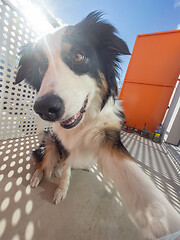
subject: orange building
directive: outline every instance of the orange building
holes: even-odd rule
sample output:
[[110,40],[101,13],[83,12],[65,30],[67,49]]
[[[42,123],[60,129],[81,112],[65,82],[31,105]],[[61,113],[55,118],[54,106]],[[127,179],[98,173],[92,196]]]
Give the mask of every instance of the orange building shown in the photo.
[[120,94],[118,99],[123,100],[122,106],[123,105],[126,118],[126,125],[134,126],[135,125],[137,129],[143,129],[145,122],[148,131],[154,131],[155,129],[162,121],[168,106],[168,104],[175,86],[180,72],[180,30],[175,30],[173,31],[138,35],[134,47],[125,78]]

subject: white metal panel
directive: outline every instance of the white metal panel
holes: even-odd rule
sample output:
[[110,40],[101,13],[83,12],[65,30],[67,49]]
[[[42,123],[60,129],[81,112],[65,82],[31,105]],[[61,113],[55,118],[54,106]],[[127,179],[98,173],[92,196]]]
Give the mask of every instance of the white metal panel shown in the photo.
[[24,18],[21,14],[0,0],[0,139],[16,138],[22,136],[33,135],[37,133],[37,121],[38,117],[33,110],[33,106],[36,94],[34,90],[23,82],[15,86],[13,84],[16,75],[19,55],[18,57],[19,48],[29,42],[33,42],[37,38],[37,33],[33,29],[31,25]]

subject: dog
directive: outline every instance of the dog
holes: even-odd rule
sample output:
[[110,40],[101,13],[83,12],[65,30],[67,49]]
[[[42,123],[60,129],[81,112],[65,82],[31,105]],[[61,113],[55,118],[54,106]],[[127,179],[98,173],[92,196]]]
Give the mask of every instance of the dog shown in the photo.
[[61,176],[59,185],[54,194],[54,203],[57,204],[63,200],[67,194],[72,168],[90,168],[93,164],[97,163],[100,170],[106,179],[111,179],[115,184],[132,219],[142,232],[145,239],[154,239],[174,232],[180,229],[180,216],[170,204],[164,196],[155,186],[135,162],[121,142],[120,136],[120,132],[124,119],[123,111],[119,103],[115,101],[117,94],[117,85],[118,71],[121,55],[129,55],[130,53],[126,43],[120,38],[117,35],[116,29],[110,24],[101,18],[103,13],[96,11],[91,13],[83,20],[75,25],[63,27],[38,39],[35,43],[31,43],[22,48],[17,75],[14,83],[17,84],[24,80],[34,89],[37,91],[37,98],[34,105],[34,110],[43,120],[52,122],[52,131],[44,132],[44,136],[40,145],[31,155],[37,162],[36,170],[30,182],[31,187],[37,187],[41,181],[44,174],[51,176],[53,172]]

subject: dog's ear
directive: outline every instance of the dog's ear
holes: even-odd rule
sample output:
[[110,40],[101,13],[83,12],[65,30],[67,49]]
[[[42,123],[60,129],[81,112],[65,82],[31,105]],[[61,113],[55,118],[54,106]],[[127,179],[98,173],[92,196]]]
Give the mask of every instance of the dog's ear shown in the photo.
[[33,45],[31,44],[27,44],[21,48],[21,50],[19,54],[21,57],[19,62],[18,69],[14,84],[18,84],[19,83],[28,77],[31,73],[33,69],[33,61],[32,57]]
[[110,49],[116,50],[116,54],[121,55],[121,54],[126,55],[130,55],[130,53],[127,44],[121,39],[116,35],[117,31],[114,26],[113,26],[104,20],[102,20],[103,13],[100,11],[95,11],[91,13],[85,18],[85,19],[76,25],[79,29],[81,29],[88,37],[90,41],[98,47],[103,46],[103,45]]
[[42,80],[45,73],[48,67],[48,60],[47,58],[40,48],[36,46],[36,47],[32,44],[28,44],[22,48],[20,52],[21,58],[19,62],[18,71],[15,80],[14,84],[17,84],[24,80],[25,80],[26,83],[32,86],[35,90],[39,91]]
[[110,47],[110,49],[117,51],[116,54],[121,55],[131,55],[131,54],[126,43],[120,38],[118,37],[114,34],[112,37],[112,39],[111,43],[109,47]]
[[120,55],[130,55],[130,53],[127,45],[122,39],[117,36],[117,32],[114,26],[103,20],[102,21],[102,17],[103,13],[98,11],[94,11],[87,16],[83,21],[76,25],[78,32],[84,36],[95,48],[99,59],[102,66],[102,71],[106,78],[108,85],[108,91],[107,96],[113,96],[117,95],[117,87],[116,78],[120,78],[119,77],[118,69],[120,69],[119,62],[120,64]]

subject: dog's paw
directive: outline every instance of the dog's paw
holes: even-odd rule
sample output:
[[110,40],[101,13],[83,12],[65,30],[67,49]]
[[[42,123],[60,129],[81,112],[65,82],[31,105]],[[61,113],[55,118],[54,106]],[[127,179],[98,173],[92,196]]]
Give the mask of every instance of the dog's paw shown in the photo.
[[57,204],[61,202],[66,198],[67,194],[67,190],[63,189],[62,189],[59,187],[58,187],[55,192],[54,194],[54,198],[53,201],[56,205]]
[[37,187],[41,181],[43,177],[43,173],[42,169],[37,169],[33,175],[30,181],[30,186],[33,188]]
[[146,240],[154,240],[158,238],[159,240],[159,238],[168,234],[168,224],[166,215],[166,210],[164,206],[158,202],[154,202],[150,204],[149,205],[147,208],[137,211],[135,219],[136,222],[143,235],[143,239]]

